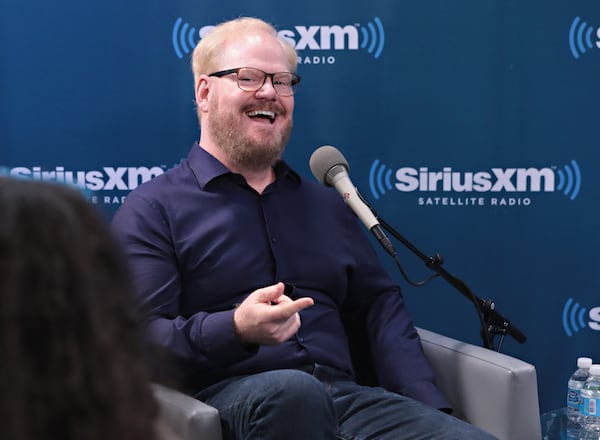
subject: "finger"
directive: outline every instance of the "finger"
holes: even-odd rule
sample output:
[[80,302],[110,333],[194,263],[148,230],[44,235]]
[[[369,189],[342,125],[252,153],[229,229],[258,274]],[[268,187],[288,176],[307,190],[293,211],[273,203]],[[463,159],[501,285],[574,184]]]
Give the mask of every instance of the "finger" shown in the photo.
[[286,319],[294,314],[299,312],[304,309],[313,305],[315,301],[309,297],[303,297],[296,300],[288,302],[278,304],[271,309],[277,313],[274,316],[275,319]]
[[293,302],[293,301],[291,298],[284,294],[273,300],[271,300],[271,305],[275,305]]
[[296,313],[289,318],[281,327],[282,337],[280,338],[280,342],[283,342],[289,339],[296,334],[301,324],[300,316]]
[[284,284],[280,282],[279,283],[261,288],[254,291],[248,298],[252,298],[253,301],[261,303],[265,303],[278,302],[279,298],[283,295],[284,289]]

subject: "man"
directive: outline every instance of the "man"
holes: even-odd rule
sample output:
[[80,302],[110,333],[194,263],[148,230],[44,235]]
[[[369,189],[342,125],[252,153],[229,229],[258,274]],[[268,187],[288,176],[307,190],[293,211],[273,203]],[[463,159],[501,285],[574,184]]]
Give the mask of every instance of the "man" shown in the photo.
[[[357,220],[336,193],[299,176],[280,159],[291,132],[294,97],[300,78],[295,74],[297,54],[266,22],[251,18],[241,18],[219,25],[199,42],[193,54],[195,94],[202,135],[184,162],[133,191],[116,214],[112,226],[126,247],[149,318],[147,327],[153,341],[166,349],[175,360],[180,381],[188,392],[219,409],[225,439],[343,439],[492,438],[487,434],[438,410],[450,408],[434,385],[432,373],[423,356],[417,334],[399,290],[386,275]],[[381,388],[356,385],[352,357],[347,334],[366,338],[369,348],[357,357],[370,360]]]

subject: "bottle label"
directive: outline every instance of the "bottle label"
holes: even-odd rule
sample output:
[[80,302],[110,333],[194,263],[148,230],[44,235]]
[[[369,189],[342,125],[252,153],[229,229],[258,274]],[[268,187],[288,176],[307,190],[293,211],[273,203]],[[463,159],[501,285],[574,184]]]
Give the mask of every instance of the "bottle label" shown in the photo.
[[582,400],[581,411],[582,415],[589,416],[594,416],[598,415],[597,412],[597,403],[598,399],[597,399],[585,397]]
[[580,404],[580,391],[576,389],[569,389],[567,395],[567,406],[573,409],[579,410]]

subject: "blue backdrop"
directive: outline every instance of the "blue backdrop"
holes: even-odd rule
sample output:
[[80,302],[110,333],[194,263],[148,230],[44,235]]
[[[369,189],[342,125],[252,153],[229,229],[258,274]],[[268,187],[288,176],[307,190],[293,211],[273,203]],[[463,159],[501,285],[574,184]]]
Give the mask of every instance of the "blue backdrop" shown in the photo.
[[[566,382],[578,355],[589,355],[600,363],[600,306],[596,268],[600,235],[597,231],[598,165],[597,137],[598,71],[600,64],[600,4],[596,1],[554,2],[512,0],[406,1],[373,0],[360,4],[334,0],[307,0],[293,4],[265,0],[224,2],[179,0],[77,2],[73,1],[3,0],[0,22],[0,172],[37,179],[74,181],[86,189],[89,199],[110,218],[130,189],[173,166],[187,153],[198,133],[189,60],[191,49],[208,26],[241,15],[259,16],[273,23],[299,49],[302,84],[296,100],[295,128],[285,159],[311,179],[307,161],[314,150],[325,143],[338,147],[350,162],[352,179],[380,216],[426,254],[442,253],[446,270],[463,279],[480,298],[496,300],[498,310],[528,336],[525,345],[505,338],[501,351],[535,364],[538,372],[541,411],[564,406]],[[417,324],[480,345],[478,318],[471,303],[440,278],[421,288],[408,287],[391,259],[381,251],[380,257],[402,285]],[[398,244],[401,260],[412,279],[419,280],[431,274],[418,258]]]

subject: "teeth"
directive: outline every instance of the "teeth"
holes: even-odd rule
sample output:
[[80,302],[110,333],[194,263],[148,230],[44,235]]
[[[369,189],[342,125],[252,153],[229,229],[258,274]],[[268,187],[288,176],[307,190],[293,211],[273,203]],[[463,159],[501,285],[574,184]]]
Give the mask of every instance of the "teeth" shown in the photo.
[[266,117],[272,120],[275,118],[275,113],[270,111],[256,110],[258,111],[251,111],[246,114],[250,117],[255,117],[259,116],[262,117]]

